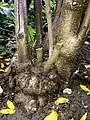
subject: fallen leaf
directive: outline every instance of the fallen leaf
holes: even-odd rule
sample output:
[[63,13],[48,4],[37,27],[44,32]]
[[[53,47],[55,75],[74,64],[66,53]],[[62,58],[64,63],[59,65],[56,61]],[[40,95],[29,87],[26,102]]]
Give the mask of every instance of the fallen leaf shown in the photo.
[[90,92],[90,91],[86,86],[82,85],[80,85],[81,89],[87,92]]
[[6,61],[6,65],[9,65],[11,63],[7,62]]
[[86,80],[88,77],[89,76],[85,76]]
[[6,58],[5,61],[7,61],[7,62],[11,60],[11,58]]
[[4,68],[4,64],[2,62],[1,64],[1,68]]
[[9,100],[8,99],[7,104],[8,108],[12,110],[16,109],[15,108],[14,104]]
[[74,120],[74,118],[70,119],[73,120]]
[[86,120],[87,118],[87,111],[82,117],[80,120]]
[[9,68],[7,68],[9,67],[5,68],[4,72],[7,72]]
[[86,41],[83,43],[87,45],[90,43]]
[[55,102],[56,105],[64,103],[66,103],[70,100],[68,99],[63,97],[59,97],[61,98],[58,98]]
[[85,65],[85,68],[90,68],[90,65]]
[[58,120],[58,115],[56,111],[52,111],[49,115],[44,118],[44,120]]
[[0,113],[3,114],[14,114],[15,112],[15,110],[9,109],[2,109],[4,110],[0,110]]
[[4,70],[2,69],[0,69],[0,72],[4,72]]
[[3,90],[1,86],[0,87],[0,94],[3,93]]

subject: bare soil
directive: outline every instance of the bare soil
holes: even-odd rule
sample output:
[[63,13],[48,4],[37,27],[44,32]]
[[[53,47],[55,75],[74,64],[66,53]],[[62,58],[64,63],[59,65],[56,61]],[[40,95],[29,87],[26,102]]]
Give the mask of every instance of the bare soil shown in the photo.
[[[45,116],[46,116],[53,110],[57,111],[59,115],[59,120],[69,120],[73,117],[75,120],[79,120],[84,113],[87,112],[88,114],[87,120],[90,120],[90,95],[86,95],[88,94],[84,91],[82,89],[81,91],[80,84],[86,85],[90,90],[90,84],[89,80],[90,76],[89,69],[87,69],[80,67],[81,70],[76,77],[73,78],[73,84],[71,88],[72,89],[72,93],[71,95],[63,94],[63,89],[65,88],[65,84],[61,86],[60,87],[57,92],[52,99],[52,100],[47,102],[43,107],[39,107],[36,112],[34,112],[32,113],[31,111],[27,113],[24,108],[23,108],[21,104],[18,104],[14,103],[16,107],[16,113],[13,115],[0,115],[0,120],[44,120]],[[1,108],[6,107],[6,102],[8,99],[12,101],[14,101],[14,91],[8,89],[8,76],[6,80],[2,79],[2,82],[0,78],[0,84],[2,87],[4,91],[4,93],[0,95],[0,109],[3,109]],[[79,63],[78,66],[81,66],[86,64],[90,64],[90,43],[89,45],[85,45],[80,49],[79,54],[81,58],[78,59]],[[69,101],[68,103],[56,106],[54,103],[55,101],[58,97],[66,97],[70,100]],[[89,78],[85,79],[85,75],[89,76],[87,77]],[[85,70],[87,72],[84,74]],[[53,95],[53,92],[52,93]]]

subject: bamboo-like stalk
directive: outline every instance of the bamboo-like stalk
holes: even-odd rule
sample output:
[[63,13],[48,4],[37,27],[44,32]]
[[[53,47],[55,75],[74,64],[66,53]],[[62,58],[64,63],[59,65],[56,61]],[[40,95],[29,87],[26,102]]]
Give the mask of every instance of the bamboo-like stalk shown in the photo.
[[36,21],[35,19],[36,23],[36,42],[37,40],[36,48],[37,46],[36,52],[37,58],[37,62],[42,62],[42,16],[41,18],[42,14],[42,0],[35,0],[35,17]]
[[49,57],[50,57],[53,51],[53,37],[52,24],[52,20],[51,13],[50,4],[50,0],[45,0],[46,11],[47,19],[48,26],[48,30],[49,44]]
[[18,53],[17,51],[18,55],[18,60],[20,63],[23,62],[28,62],[29,58],[29,52],[28,43],[28,39],[27,32],[28,34],[27,27],[27,11],[26,0],[14,0],[15,10],[14,8],[15,12],[15,31],[16,37],[17,49]]

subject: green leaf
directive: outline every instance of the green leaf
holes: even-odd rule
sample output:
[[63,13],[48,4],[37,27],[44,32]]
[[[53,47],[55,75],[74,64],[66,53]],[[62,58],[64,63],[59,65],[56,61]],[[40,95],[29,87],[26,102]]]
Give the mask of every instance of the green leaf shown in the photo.
[[29,24],[28,29],[28,41],[31,47],[32,47],[35,41],[34,40],[35,35],[35,31]]

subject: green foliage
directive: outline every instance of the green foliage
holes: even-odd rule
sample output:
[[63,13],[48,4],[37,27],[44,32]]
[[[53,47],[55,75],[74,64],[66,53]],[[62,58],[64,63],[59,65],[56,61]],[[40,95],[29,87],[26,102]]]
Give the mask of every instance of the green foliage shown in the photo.
[[9,41],[8,38],[11,39],[9,38],[13,37],[14,33],[14,28],[15,30],[13,18],[14,18],[14,5],[11,1],[11,4],[9,0],[9,3],[0,2],[0,55],[9,56],[13,55],[12,54],[12,50],[14,46],[6,43],[10,42]]
[[[15,32],[14,17],[14,7],[13,0],[5,0],[5,2],[0,2],[0,55],[8,55],[8,56],[12,55],[12,51],[14,48],[14,46],[10,44],[6,44],[9,42],[8,38],[12,38],[13,37]],[[34,4],[34,0],[31,0],[31,3],[28,10],[28,39],[29,45],[32,49],[34,47],[36,42],[35,39],[35,15]],[[43,0],[42,7],[42,21],[43,29],[47,24],[46,17],[46,13],[44,0]],[[51,0],[50,3],[51,4],[52,18],[54,15],[55,7],[56,3],[55,0]]]
[[31,0],[31,1],[28,11],[28,25],[29,25],[33,28],[35,28],[35,15],[34,4],[34,0]]
[[[32,28],[35,28],[35,17],[34,4],[34,0],[32,0],[30,6],[29,5],[28,16],[28,24],[32,26]],[[47,22],[46,15],[45,5],[44,0],[42,2],[42,23],[43,27],[46,26]],[[50,3],[52,15],[53,18],[54,16],[56,4],[56,1],[55,0],[51,0]]]
[[7,3],[0,2],[0,17],[1,15],[0,20],[0,35],[8,37],[11,37],[14,33],[14,23],[13,19],[14,15],[14,6],[12,2],[10,5]]
[[35,37],[35,31],[29,24],[28,26],[28,39],[29,45],[30,47],[34,47],[35,43],[34,39]]
[[5,56],[12,56],[13,53],[12,52],[13,46],[8,46],[10,45],[4,46],[0,45],[0,55]]

